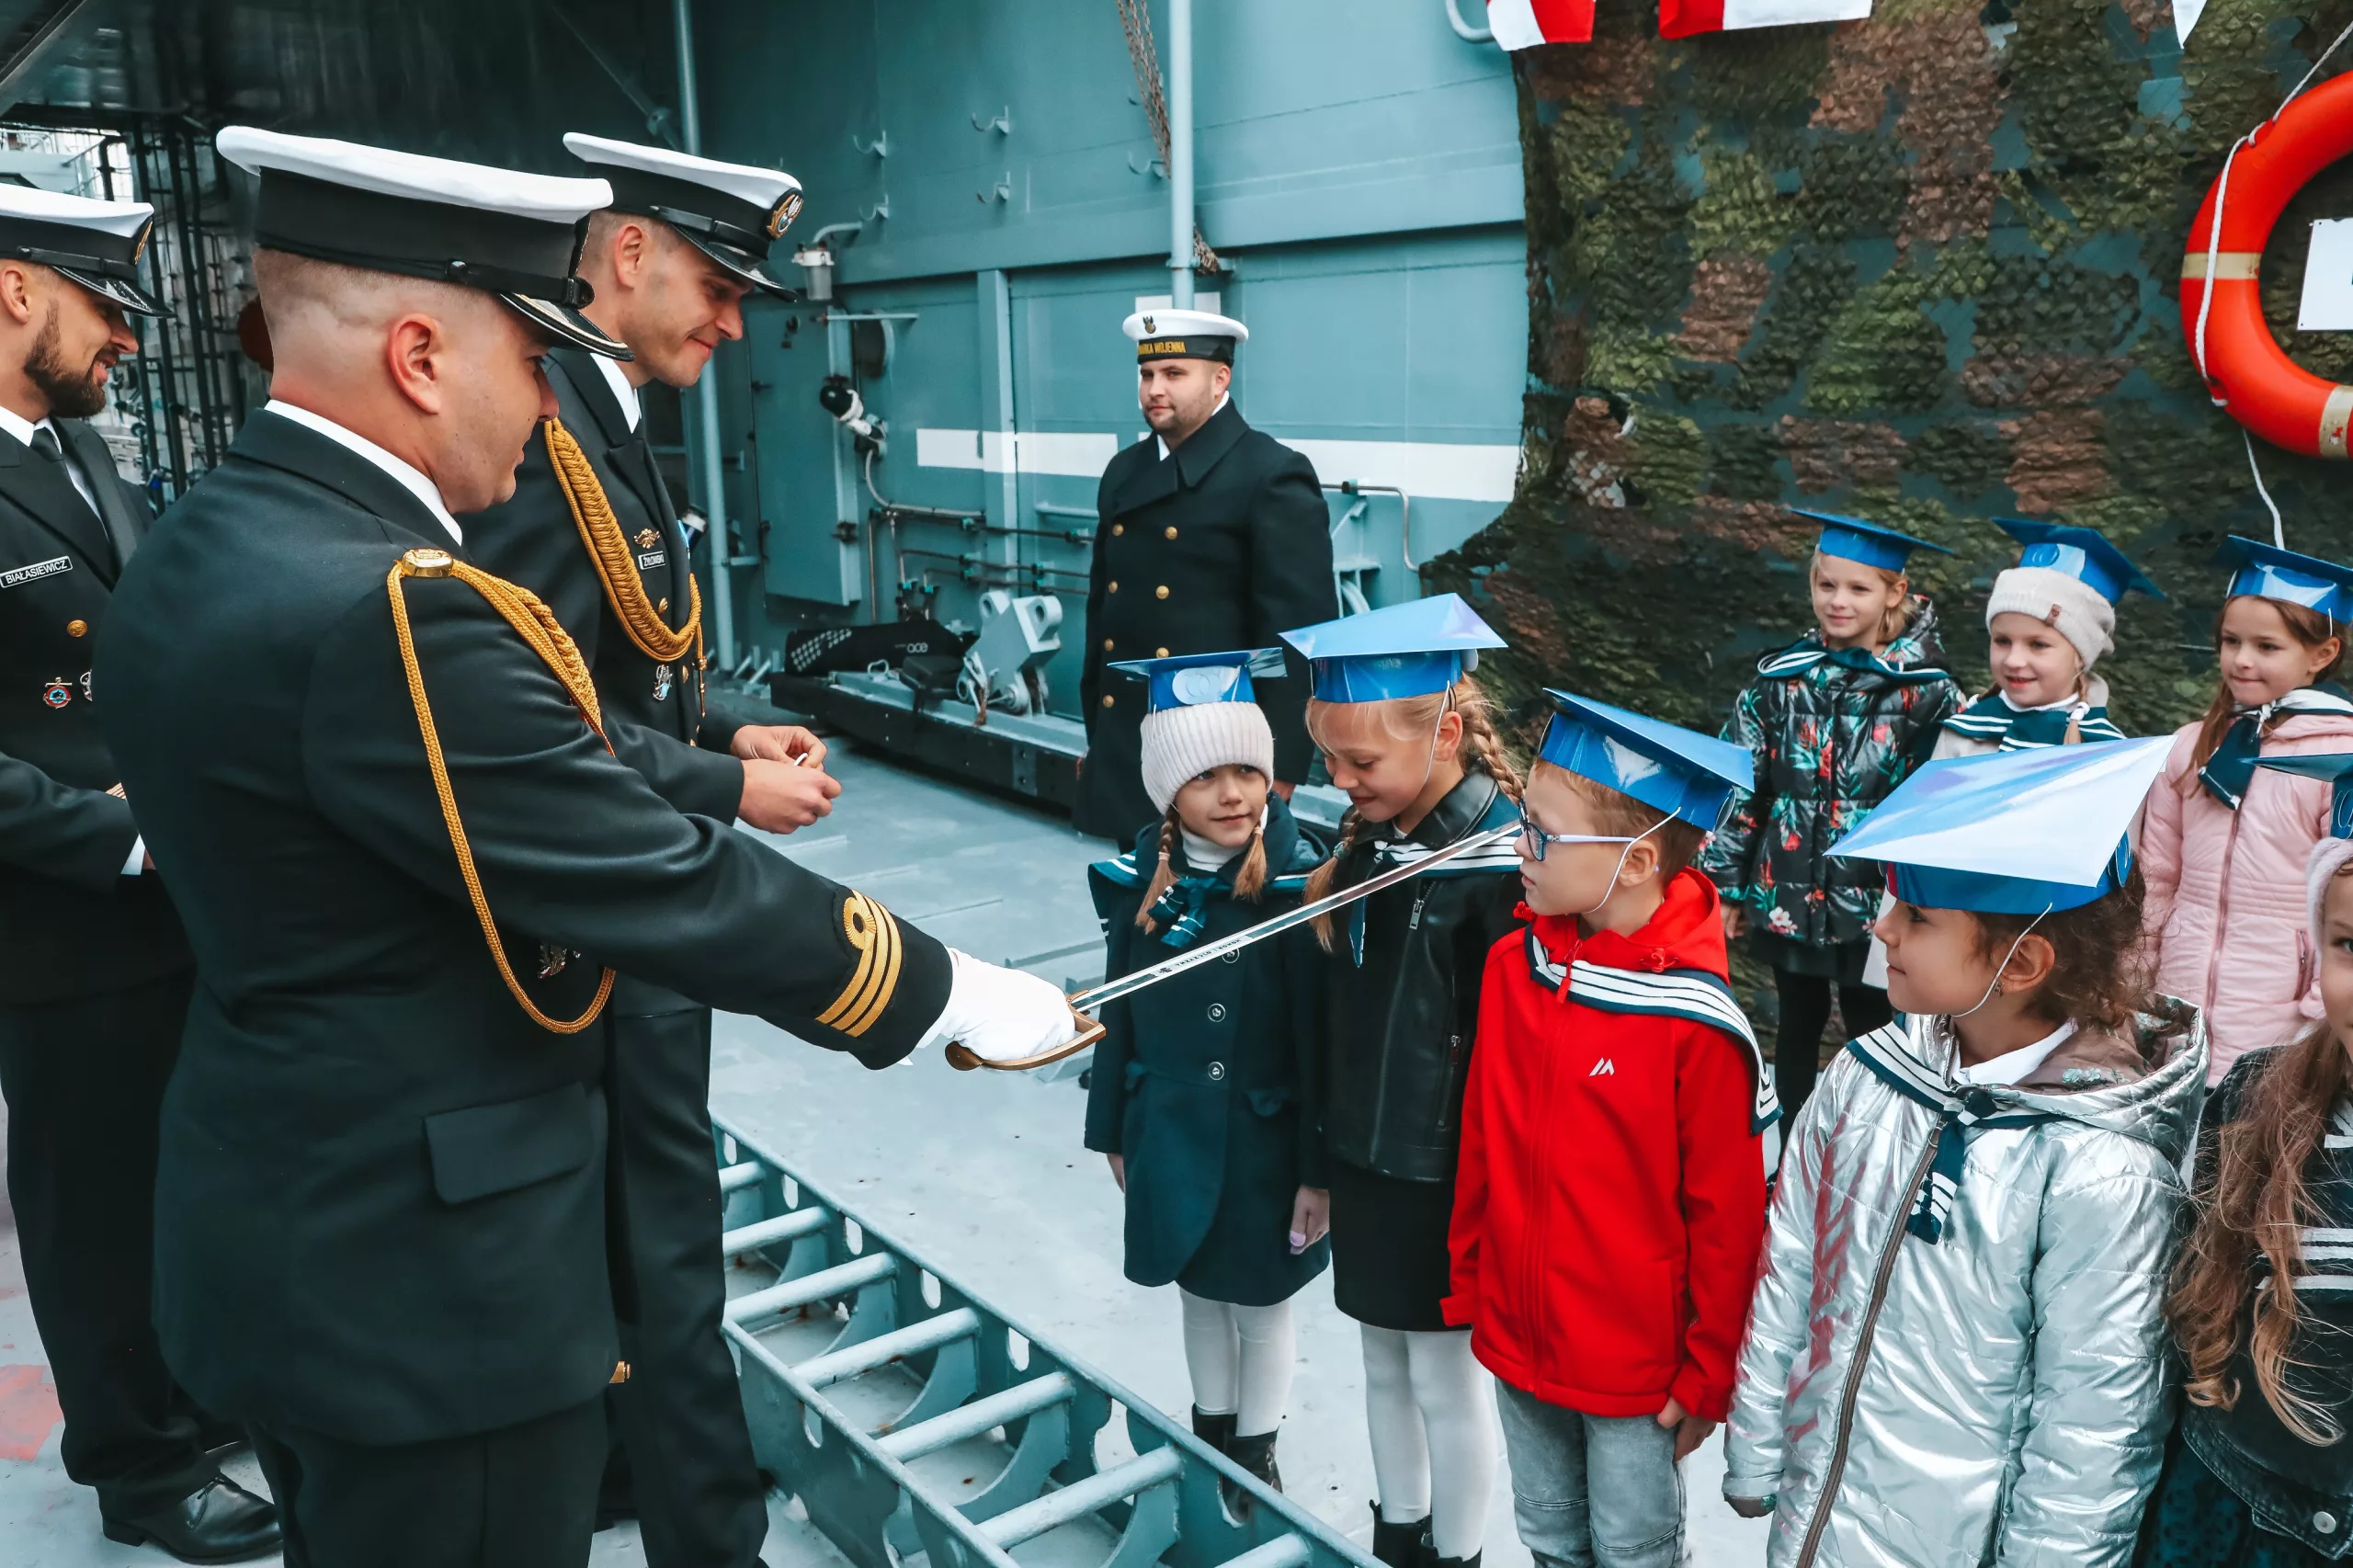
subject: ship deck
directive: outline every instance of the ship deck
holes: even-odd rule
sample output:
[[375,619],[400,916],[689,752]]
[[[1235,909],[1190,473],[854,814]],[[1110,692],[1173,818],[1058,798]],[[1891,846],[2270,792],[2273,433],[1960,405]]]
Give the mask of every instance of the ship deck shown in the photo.
[[[1136,1287],[1122,1277],[1120,1199],[1099,1157],[1080,1147],[1083,1098],[1075,1082],[952,1072],[933,1053],[875,1074],[747,1017],[722,1016],[714,1036],[712,1107],[825,1184],[852,1210],[870,1215],[1034,1329],[1176,1414],[1189,1406],[1174,1290]],[[1101,973],[1099,937],[1082,873],[1108,846],[1075,834],[1063,818],[911,772],[839,744],[830,765],[846,787],[833,816],[772,846],[801,863],[882,899],[898,914],[980,958],[1019,964],[1060,983],[1089,981]],[[136,1568],[170,1562],[160,1551],[116,1546],[100,1538],[93,1497],[65,1478],[58,1455],[59,1418],[24,1288],[12,1217],[0,1203],[0,1563],[8,1568]],[[1366,1502],[1373,1494],[1356,1329],[1334,1307],[1327,1275],[1301,1295],[1299,1368],[1279,1458],[1290,1494],[1361,1544],[1370,1536]],[[1713,1441],[1688,1464],[1693,1562],[1710,1568],[1762,1561],[1764,1527],[1737,1520],[1717,1497],[1721,1446]],[[838,1568],[844,1561],[788,1502],[775,1500],[766,1560],[776,1568]],[[1499,1472],[1486,1548],[1488,1568],[1527,1568],[1529,1560],[1513,1528],[1508,1481]],[[602,1568],[643,1562],[633,1525],[599,1535],[592,1562]],[[227,1467],[248,1485],[260,1485],[250,1458],[234,1455]]]

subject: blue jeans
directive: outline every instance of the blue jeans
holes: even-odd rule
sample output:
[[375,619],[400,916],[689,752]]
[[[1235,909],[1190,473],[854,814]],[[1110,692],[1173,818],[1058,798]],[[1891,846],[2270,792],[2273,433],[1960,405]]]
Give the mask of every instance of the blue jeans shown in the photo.
[[1674,1433],[1650,1416],[1598,1417],[1550,1403],[1498,1381],[1499,1406],[1511,1473],[1518,1530],[1540,1568],[1680,1568],[1684,1563],[1685,1495],[1679,1469],[1673,1459]]

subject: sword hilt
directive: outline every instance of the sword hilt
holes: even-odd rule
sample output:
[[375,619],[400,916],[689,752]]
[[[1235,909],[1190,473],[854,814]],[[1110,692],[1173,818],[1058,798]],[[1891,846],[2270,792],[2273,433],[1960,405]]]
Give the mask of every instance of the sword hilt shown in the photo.
[[1108,1031],[1103,1022],[1072,1006],[1071,1015],[1080,1029],[1072,1039],[1046,1051],[1024,1057],[994,1062],[978,1056],[961,1042],[949,1042],[944,1052],[948,1064],[960,1072],[983,1068],[1002,1072],[1031,1071],[1056,1063],[1098,1042]]

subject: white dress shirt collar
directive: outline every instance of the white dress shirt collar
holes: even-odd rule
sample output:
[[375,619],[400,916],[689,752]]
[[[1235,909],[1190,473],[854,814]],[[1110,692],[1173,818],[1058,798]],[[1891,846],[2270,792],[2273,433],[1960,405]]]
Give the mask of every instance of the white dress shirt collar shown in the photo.
[[638,391],[615,361],[602,356],[593,356],[594,362],[602,373],[620,406],[629,429],[634,432],[638,427],[642,415]]
[[263,410],[288,419],[334,441],[379,468],[410,492],[427,508],[455,541],[462,546],[464,534],[432,482],[424,472],[385,449],[322,415],[281,400],[271,399]]
[[[1163,461],[1170,456],[1170,449],[1164,438],[1155,437],[1159,457]],[[1221,394],[1221,396],[1210,417],[1213,419],[1230,402],[1230,393]],[[1204,427],[1208,421],[1204,420]]]
[[1955,1074],[1956,1084],[2006,1086],[2014,1085],[2035,1071],[2076,1031],[2077,1025],[2072,1020],[2037,1042],[1994,1057],[1973,1066],[1960,1066]]
[[[12,410],[0,405],[0,429],[28,448],[32,447],[34,435],[41,428],[50,428],[59,440],[61,452],[65,452],[63,432],[57,431],[53,420],[46,416],[37,423],[28,421]],[[68,453],[64,462],[66,472],[75,490],[95,513],[98,508],[91,480],[82,472],[80,465]]]

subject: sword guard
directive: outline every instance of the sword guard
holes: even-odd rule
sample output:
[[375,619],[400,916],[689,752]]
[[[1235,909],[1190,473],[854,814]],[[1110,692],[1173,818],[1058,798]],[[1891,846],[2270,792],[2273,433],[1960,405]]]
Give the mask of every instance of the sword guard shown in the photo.
[[958,1072],[984,1068],[1003,1072],[1028,1072],[1053,1064],[1097,1043],[1108,1031],[1102,1021],[1073,1007],[1070,1013],[1079,1031],[1064,1043],[1026,1057],[994,1062],[980,1057],[960,1042],[949,1042],[944,1052],[948,1063]]

